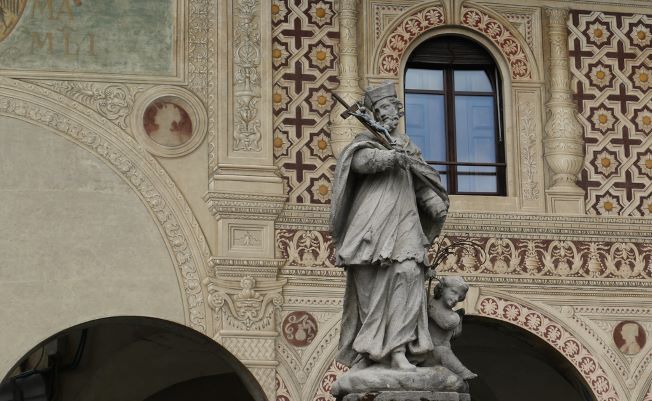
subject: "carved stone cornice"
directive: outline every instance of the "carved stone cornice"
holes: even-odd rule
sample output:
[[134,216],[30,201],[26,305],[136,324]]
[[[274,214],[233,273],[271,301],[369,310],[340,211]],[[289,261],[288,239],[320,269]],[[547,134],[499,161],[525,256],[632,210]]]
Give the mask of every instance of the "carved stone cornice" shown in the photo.
[[290,229],[295,228],[299,229],[303,228],[308,229],[325,231],[329,229],[329,225],[330,205],[301,204],[287,203],[277,221],[276,227],[279,229]]
[[236,193],[208,192],[204,197],[212,214],[216,219],[231,218],[245,218],[251,220],[275,220],[279,216],[283,209],[287,199],[287,195],[264,195]]
[[[628,241],[649,242],[652,237],[652,226],[650,218],[616,216],[566,216],[537,213],[523,213],[449,212],[444,229],[446,234],[513,236],[526,236],[533,239],[542,238],[568,240],[598,241],[607,238],[614,241]],[[285,207],[276,222],[276,230],[301,230],[328,231],[330,205],[306,205],[289,203]]]
[[277,277],[279,269],[286,264],[286,259],[236,258],[214,257],[209,260],[209,273],[211,277],[229,279],[238,279],[246,275],[250,275],[259,279],[259,277],[273,279]]

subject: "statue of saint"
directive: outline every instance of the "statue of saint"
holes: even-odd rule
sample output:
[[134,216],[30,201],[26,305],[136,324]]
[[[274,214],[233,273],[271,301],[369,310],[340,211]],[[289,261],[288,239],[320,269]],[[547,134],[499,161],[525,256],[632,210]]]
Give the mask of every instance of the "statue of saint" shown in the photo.
[[[379,364],[403,371],[415,371],[417,363],[426,359],[434,347],[428,328],[427,296],[424,284],[427,267],[426,251],[440,231],[446,217],[449,203],[448,197],[437,172],[425,163],[419,149],[397,128],[402,111],[402,103],[397,99],[394,83],[388,83],[365,91],[364,108],[373,112],[374,120],[369,117],[367,122],[389,136],[384,139],[369,132],[361,133],[344,149],[337,162],[331,212],[331,229],[336,249],[336,264],[345,268],[347,276],[338,361],[356,370]],[[384,142],[392,142],[389,150]]]

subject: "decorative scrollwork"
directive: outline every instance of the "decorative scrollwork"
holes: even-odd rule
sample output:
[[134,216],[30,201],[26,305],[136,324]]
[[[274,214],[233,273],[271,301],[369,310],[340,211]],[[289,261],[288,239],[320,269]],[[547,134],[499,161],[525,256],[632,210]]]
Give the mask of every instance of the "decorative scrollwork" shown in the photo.
[[462,24],[467,26],[481,33],[486,36],[501,50],[508,62],[511,70],[511,75],[513,79],[532,79],[532,69],[531,62],[519,41],[515,36],[511,29],[479,9],[467,6],[463,6],[462,11]]

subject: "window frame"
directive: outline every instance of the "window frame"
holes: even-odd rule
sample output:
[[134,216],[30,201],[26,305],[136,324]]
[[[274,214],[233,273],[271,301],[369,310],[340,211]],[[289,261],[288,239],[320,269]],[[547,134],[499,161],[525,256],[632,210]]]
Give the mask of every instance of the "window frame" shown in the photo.
[[[447,161],[437,161],[425,160],[432,166],[446,166],[445,171],[439,173],[447,176],[447,191],[452,195],[495,196],[503,197],[507,196],[507,165],[505,157],[505,137],[502,124],[503,110],[499,69],[495,62],[491,64],[469,64],[462,61],[453,63],[432,63],[412,62],[408,61],[403,71],[403,89],[404,101],[407,94],[443,95],[444,103],[446,150]],[[496,150],[495,163],[469,162],[457,162],[455,111],[455,102],[456,96],[489,96],[493,97],[494,113],[494,141]],[[482,70],[486,72],[492,87],[492,92],[454,91],[454,74],[455,70]],[[443,90],[417,89],[409,89],[405,86],[407,72],[410,68],[442,71],[443,77]],[[496,176],[496,192],[462,192],[457,190],[458,180],[459,175],[474,176]],[[457,166],[495,167],[496,173],[483,172],[467,173],[457,171]]]

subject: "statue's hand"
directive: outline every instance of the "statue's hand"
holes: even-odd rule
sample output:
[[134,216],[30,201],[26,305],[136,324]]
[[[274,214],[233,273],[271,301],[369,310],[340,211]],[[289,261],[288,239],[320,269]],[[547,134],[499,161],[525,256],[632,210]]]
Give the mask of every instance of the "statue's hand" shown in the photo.
[[395,156],[395,164],[400,167],[406,169],[410,167],[411,161],[410,157],[404,152],[393,150],[391,151],[394,152]]

